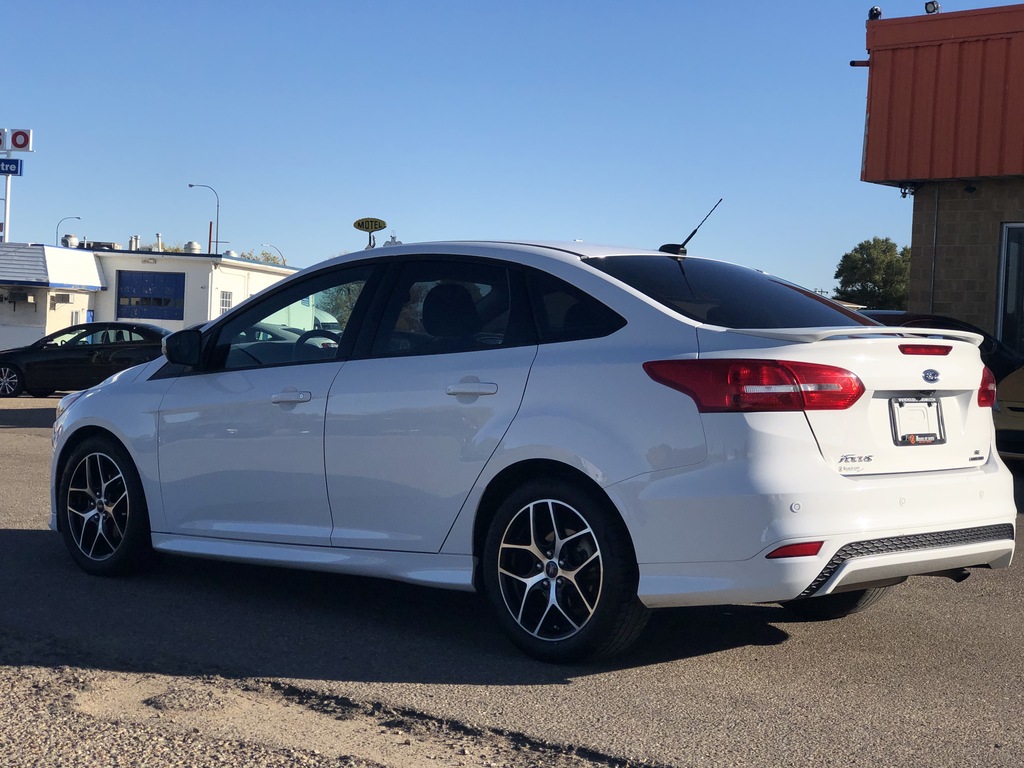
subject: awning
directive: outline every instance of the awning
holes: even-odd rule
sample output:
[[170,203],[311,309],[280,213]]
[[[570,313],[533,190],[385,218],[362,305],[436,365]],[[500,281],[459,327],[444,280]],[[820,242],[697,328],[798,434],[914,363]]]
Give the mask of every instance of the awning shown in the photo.
[[0,285],[98,291],[107,289],[106,283],[96,257],[91,250],[54,247],[36,244],[0,243]]

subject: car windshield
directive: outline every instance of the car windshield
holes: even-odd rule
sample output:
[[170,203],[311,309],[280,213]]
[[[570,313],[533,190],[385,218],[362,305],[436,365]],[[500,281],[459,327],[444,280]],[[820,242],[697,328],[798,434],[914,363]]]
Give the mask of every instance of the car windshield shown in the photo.
[[874,325],[869,319],[813,292],[772,276],[747,268],[711,260],[667,255],[631,255],[585,259],[586,263],[624,282],[665,306],[698,322],[733,328],[787,328]]

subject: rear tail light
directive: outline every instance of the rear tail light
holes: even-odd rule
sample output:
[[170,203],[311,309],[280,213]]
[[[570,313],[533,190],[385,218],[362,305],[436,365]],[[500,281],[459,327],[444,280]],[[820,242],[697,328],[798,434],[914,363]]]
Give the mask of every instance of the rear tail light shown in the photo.
[[753,359],[709,359],[705,360],[663,360],[644,363],[644,369],[653,380],[693,397],[700,412],[728,412],[841,410],[851,407],[865,391],[864,385],[856,375],[842,368],[810,363]]
[[996,382],[993,372],[986,366],[983,371],[981,384],[979,388],[977,402],[980,407],[987,408],[994,407],[996,400]]

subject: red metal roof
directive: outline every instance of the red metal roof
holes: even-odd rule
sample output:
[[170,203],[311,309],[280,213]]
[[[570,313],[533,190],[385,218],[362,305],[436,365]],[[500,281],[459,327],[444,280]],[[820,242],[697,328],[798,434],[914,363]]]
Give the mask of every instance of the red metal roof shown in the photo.
[[896,184],[913,181],[1024,175],[1024,4],[977,10],[871,21],[867,22],[867,47],[870,57],[862,181]]

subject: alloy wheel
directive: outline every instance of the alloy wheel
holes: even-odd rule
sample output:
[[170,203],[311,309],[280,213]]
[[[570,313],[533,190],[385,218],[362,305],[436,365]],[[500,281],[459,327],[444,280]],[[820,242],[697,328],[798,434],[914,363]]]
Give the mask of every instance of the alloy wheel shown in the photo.
[[0,366],[0,396],[12,396],[20,392],[20,378],[19,373],[16,369],[6,366]]
[[66,518],[72,541],[86,558],[95,561],[105,560],[115,554],[125,537],[130,511],[129,495],[124,475],[113,459],[104,453],[90,453],[83,457],[73,472],[66,495]]
[[531,502],[514,515],[502,535],[498,558],[498,581],[505,606],[519,627],[534,638],[549,641],[565,640],[581,631],[593,615],[600,601],[604,570],[602,555],[594,531],[580,512],[562,501],[546,499]]

